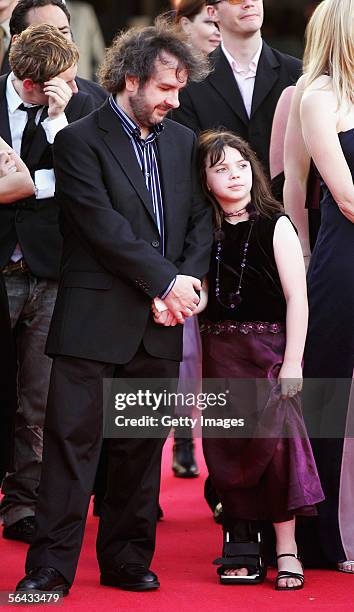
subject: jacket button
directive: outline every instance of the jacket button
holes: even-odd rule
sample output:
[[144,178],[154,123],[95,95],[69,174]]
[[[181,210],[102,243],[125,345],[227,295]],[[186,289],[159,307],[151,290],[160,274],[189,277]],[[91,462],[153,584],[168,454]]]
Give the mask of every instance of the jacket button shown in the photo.
[[23,215],[21,211],[17,211],[15,217],[16,222],[21,223],[23,220]]
[[151,242],[151,244],[154,248],[158,248],[160,246],[160,242],[157,240],[155,240]]

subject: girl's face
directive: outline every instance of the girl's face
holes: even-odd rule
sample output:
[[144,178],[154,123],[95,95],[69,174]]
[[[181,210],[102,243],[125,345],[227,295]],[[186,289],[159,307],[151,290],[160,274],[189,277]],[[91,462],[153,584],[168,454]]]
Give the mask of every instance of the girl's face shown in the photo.
[[205,54],[209,54],[218,47],[221,41],[220,33],[216,26],[214,21],[208,16],[207,7],[205,6],[200,13],[199,13],[192,19],[183,16],[180,22],[182,28],[188,35],[193,46]]
[[209,158],[207,159],[206,170],[207,188],[214,196],[216,200],[225,212],[235,212],[245,206],[250,202],[252,185],[252,171],[250,162],[244,159],[237,149],[227,146],[223,150],[224,154],[217,164],[211,168]]

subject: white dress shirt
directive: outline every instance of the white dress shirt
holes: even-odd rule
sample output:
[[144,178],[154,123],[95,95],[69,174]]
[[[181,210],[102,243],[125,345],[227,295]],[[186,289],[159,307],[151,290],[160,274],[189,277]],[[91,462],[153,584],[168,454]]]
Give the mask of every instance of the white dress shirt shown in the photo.
[[221,44],[221,48],[233,71],[233,73],[243,100],[248,117],[251,115],[252,101],[259,59],[262,51],[263,41],[261,40],[258,50],[252,59],[247,70],[241,67],[239,64],[227,50],[222,42]]
[[[22,137],[28,118],[26,111],[18,109],[20,105],[33,106],[24,102],[14,88],[13,81],[16,78],[12,72],[7,79],[6,90],[6,95],[8,110],[9,123],[12,142],[12,147],[19,156],[20,154]],[[55,180],[54,169],[43,169],[35,172],[33,177],[36,189],[36,198],[40,199],[53,197],[55,192]],[[41,122],[41,124],[45,132],[48,144],[53,144],[56,134],[69,123],[64,112],[54,119],[47,118]],[[22,253],[18,244],[11,258],[15,262],[22,258]],[[37,126],[44,107],[40,107],[35,118]]]

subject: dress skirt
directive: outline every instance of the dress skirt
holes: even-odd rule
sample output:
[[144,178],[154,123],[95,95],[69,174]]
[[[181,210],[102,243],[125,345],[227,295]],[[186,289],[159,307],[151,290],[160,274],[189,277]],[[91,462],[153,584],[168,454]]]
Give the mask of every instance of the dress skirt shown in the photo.
[[285,332],[283,323],[240,323],[227,321],[220,323],[205,323],[201,326],[203,353],[203,379],[227,379],[229,388],[228,408],[234,417],[243,418],[246,426],[243,430],[236,430],[231,437],[210,437],[210,433],[203,435],[203,447],[205,458],[213,484],[219,496],[226,516],[232,520],[247,520],[281,522],[290,520],[296,515],[316,515],[316,504],[322,501],[324,497],[303,419],[299,394],[291,399],[281,399],[280,386],[277,381],[285,349]]

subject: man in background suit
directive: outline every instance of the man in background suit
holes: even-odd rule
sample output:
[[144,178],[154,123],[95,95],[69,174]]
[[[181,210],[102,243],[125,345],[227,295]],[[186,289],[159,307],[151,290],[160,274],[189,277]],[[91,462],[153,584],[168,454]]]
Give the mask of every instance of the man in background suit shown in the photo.
[[18,0],[0,0],[0,74],[3,74],[8,71],[8,52],[10,44],[11,38],[9,24],[10,17],[13,10],[16,5]]
[[[167,326],[155,323],[151,313],[152,302],[159,297],[167,309],[161,315],[161,323],[178,323],[191,316],[199,300],[200,280],[208,270],[212,237],[211,213],[199,186],[196,162],[196,140],[193,132],[165,117],[169,110],[177,107],[179,92],[189,79],[202,78],[206,70],[206,60],[195,56],[180,34],[164,23],[155,27],[129,31],[120,35],[108,51],[101,73],[103,84],[112,94],[106,104],[81,121],[57,134],[54,150],[57,190],[63,213],[64,246],[60,287],[48,338],[47,351],[54,356],[45,427],[43,468],[36,516],[37,530],[27,558],[27,575],[17,586],[18,590],[60,590],[67,594],[74,577],[80,551],[89,501],[102,443],[102,383],[104,378],[150,378],[152,389],[162,379],[177,378],[182,354],[183,325]],[[154,552],[163,436],[147,437],[141,429],[135,437],[110,439],[107,492],[101,510],[97,547],[102,584],[135,591],[144,591],[159,588],[158,578],[148,569]]]
[[180,108],[173,113],[173,118],[197,132],[207,129],[221,126],[236,133],[250,143],[269,175],[269,151],[271,131],[274,113],[279,98],[284,88],[296,82],[301,73],[301,61],[271,48],[262,40],[261,31],[263,20],[263,0],[207,0],[208,9],[218,23],[222,37],[222,44],[210,56],[214,68],[210,75],[201,83],[191,85],[182,93]]
[[4,537],[29,542],[33,533],[35,508],[41,469],[42,435],[51,363],[43,352],[56,296],[62,245],[62,237],[59,230],[59,204],[54,198],[55,183],[53,167],[52,146],[55,135],[70,122],[85,116],[93,110],[92,98],[84,93],[77,93],[76,76],[78,53],[76,46],[65,39],[55,27],[43,25],[30,27],[19,36],[10,53],[10,60],[13,70],[10,75],[0,77],[0,135],[21,157],[29,169],[36,187],[36,194],[0,207],[0,263],[7,289],[12,327],[16,341],[18,366],[18,409],[16,417],[13,470],[5,477],[2,487],[3,497],[0,507],[0,513],[5,526],[3,533]]
[[[9,25],[9,28],[13,42],[19,34],[30,25],[38,25],[43,23],[58,27],[61,32],[68,40],[72,40],[72,33],[70,27],[70,14],[65,4],[60,0],[20,0],[15,6],[13,10]],[[100,106],[107,99],[107,92],[98,84],[92,81],[82,78],[76,77],[76,83],[79,90],[91,95],[94,107]],[[9,71],[9,66],[5,59],[2,74]]]

